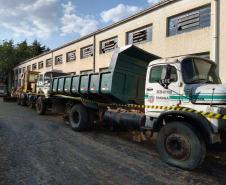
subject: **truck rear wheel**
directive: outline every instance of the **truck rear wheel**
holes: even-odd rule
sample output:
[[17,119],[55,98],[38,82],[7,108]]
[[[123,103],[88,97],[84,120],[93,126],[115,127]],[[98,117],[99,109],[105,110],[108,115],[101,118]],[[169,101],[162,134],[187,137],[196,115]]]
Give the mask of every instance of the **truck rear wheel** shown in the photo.
[[18,103],[17,104],[22,106],[26,106],[27,104],[26,105],[27,99],[27,97],[25,93],[21,93],[18,97],[18,102],[17,100]]
[[69,112],[69,120],[71,128],[76,131],[83,131],[89,128],[89,122],[87,110],[84,106],[80,104],[77,104],[73,106]]
[[21,101],[20,97],[17,97],[17,105],[21,105]]
[[46,112],[46,105],[41,97],[40,96],[37,100],[36,105],[36,112],[40,115],[44,115]]
[[206,152],[206,146],[204,141],[202,137],[196,131],[192,126],[185,122],[175,122],[177,121],[169,123],[160,130],[157,140],[157,148],[160,155],[160,158],[165,162],[171,165],[187,170],[192,170],[196,168],[200,165],[201,165],[205,158]]
[[21,99],[21,104],[22,106],[26,106],[27,105],[26,102],[26,98],[24,97],[22,98]]

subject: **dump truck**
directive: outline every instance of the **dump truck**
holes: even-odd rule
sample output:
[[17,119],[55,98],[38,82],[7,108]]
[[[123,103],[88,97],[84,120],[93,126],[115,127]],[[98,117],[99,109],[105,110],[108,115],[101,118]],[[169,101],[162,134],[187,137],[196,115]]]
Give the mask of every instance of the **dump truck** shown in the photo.
[[51,80],[54,77],[65,75],[66,74],[61,71],[57,70],[54,70],[50,71],[42,73],[35,71],[26,71],[22,74],[21,87],[20,86],[16,93],[18,105],[27,106],[31,108],[35,107],[38,97],[47,95],[49,93]]
[[28,96],[36,93],[36,84],[39,72],[35,71],[25,71],[25,72],[21,74],[21,86],[16,90],[17,102],[18,105],[22,105],[23,106],[27,105]]
[[56,102],[62,106],[71,128],[76,131],[84,131],[92,128],[94,124],[105,124],[114,127],[122,126],[131,130],[136,130],[142,132],[148,132],[157,133],[156,145],[161,159],[168,164],[187,170],[192,170],[200,166],[204,161],[206,154],[206,149],[212,144],[225,142],[226,130],[226,86],[221,83],[216,71],[217,66],[213,61],[195,56],[185,56],[170,58],[161,58],[145,51],[135,46],[131,45],[122,48],[118,48],[113,54],[108,71],[83,75],[65,76],[58,77],[52,79],[50,94],[44,97],[39,97],[36,104],[37,114],[45,114],[46,110],[53,108]]

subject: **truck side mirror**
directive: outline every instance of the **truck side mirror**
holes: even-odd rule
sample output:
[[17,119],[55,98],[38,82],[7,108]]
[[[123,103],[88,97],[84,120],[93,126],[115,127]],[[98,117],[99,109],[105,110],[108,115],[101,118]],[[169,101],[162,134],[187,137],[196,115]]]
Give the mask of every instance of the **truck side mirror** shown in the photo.
[[168,89],[168,87],[173,80],[169,77],[171,77],[172,67],[171,65],[166,65],[163,69],[162,73],[161,80],[159,80],[159,84],[162,86],[166,89]]

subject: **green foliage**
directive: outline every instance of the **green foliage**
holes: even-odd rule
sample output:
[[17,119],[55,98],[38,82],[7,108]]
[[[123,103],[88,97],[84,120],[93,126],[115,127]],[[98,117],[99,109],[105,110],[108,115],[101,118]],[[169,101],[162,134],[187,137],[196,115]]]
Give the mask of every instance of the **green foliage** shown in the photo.
[[9,74],[16,65],[30,58],[34,57],[43,53],[49,50],[46,46],[44,46],[39,42],[36,40],[35,40],[29,45],[26,40],[21,42],[15,45],[13,40],[2,40],[4,41],[0,42],[0,74],[2,75],[6,74],[5,75]]

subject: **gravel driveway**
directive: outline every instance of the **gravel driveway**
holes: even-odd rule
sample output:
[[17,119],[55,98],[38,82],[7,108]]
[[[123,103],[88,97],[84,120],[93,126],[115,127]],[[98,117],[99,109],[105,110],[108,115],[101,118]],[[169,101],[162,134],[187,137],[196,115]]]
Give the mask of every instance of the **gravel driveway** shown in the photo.
[[36,185],[36,184],[57,185],[65,184],[72,185],[122,185],[177,184],[211,184],[226,184],[226,154],[221,151],[215,152],[209,152],[206,160],[202,167],[192,172],[184,171],[167,165],[161,162],[155,148],[154,141],[140,144],[133,142],[127,134],[122,132],[113,132],[107,129],[103,129],[99,128],[89,132],[80,133],[72,131],[69,127],[65,125],[61,117],[57,115],[50,114],[45,116],[40,116],[36,115],[35,111],[25,107],[18,106],[14,103],[4,103],[0,99],[0,185],[11,185],[23,184]]

